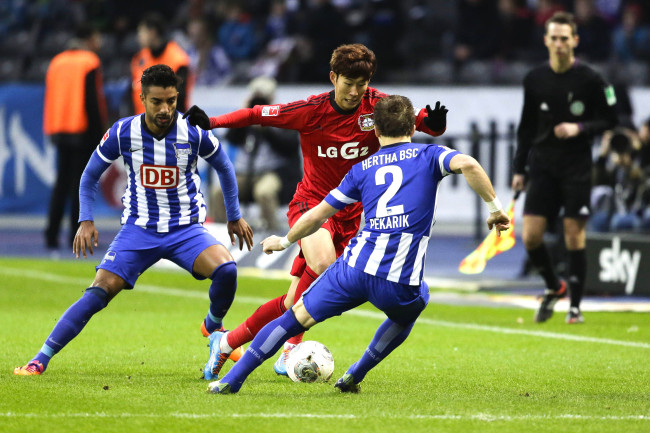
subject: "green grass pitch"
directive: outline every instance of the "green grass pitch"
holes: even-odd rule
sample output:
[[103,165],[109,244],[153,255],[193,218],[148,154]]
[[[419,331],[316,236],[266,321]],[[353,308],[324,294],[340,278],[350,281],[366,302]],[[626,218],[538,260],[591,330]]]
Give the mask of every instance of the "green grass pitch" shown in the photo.
[[[198,327],[207,310],[207,284],[180,272],[150,270],[141,277],[134,291],[124,292],[90,321],[82,333],[53,359],[45,375],[38,377],[15,377],[12,369],[27,362],[39,349],[57,319],[93,280],[95,260],[59,261],[0,258],[0,432],[238,432],[500,432],[649,432],[650,428],[650,315],[638,313],[587,313],[585,325],[566,326],[560,313],[543,326],[532,323],[533,311],[514,308],[466,307],[429,304],[407,341],[367,376],[358,395],[339,394],[332,385],[362,353],[383,316],[371,306],[364,306],[314,327],[304,338],[323,342],[332,350],[336,365],[333,379],[328,384],[296,384],[272,372],[273,357],[253,373],[237,395],[207,395],[206,382],[199,379],[209,351]],[[236,325],[246,318],[259,304],[286,291],[288,281],[240,276],[237,297],[226,320],[226,327]]]

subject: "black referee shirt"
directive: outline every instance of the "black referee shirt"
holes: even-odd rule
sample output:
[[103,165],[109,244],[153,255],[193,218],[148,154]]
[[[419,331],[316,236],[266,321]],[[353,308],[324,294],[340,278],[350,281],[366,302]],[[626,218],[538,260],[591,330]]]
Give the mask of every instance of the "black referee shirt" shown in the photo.
[[[534,173],[539,169],[562,177],[577,175],[581,177],[589,174],[592,162],[591,148],[594,136],[617,125],[617,116],[615,110],[616,98],[613,88],[595,71],[584,63],[576,61],[570,69],[560,74],[554,72],[548,63],[531,70],[524,79],[524,103],[518,131],[518,144],[514,160],[514,173],[519,174],[525,173],[527,164]],[[563,122],[574,122],[580,124],[582,130],[578,136],[568,139],[561,140],[555,137],[553,128]]]

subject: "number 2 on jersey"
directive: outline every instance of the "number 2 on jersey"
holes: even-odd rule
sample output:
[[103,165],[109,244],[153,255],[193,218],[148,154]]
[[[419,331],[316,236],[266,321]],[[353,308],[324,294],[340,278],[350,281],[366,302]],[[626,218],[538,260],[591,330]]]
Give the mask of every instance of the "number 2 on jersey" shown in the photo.
[[391,200],[401,187],[403,180],[403,176],[402,169],[398,166],[392,165],[388,165],[379,168],[375,174],[375,181],[376,185],[384,185],[386,182],[386,175],[390,173],[392,176],[392,181],[386,190],[379,199],[377,204],[376,215],[377,218],[385,217],[395,215],[399,215],[404,213],[404,207],[402,204],[390,206],[387,206],[388,202]]

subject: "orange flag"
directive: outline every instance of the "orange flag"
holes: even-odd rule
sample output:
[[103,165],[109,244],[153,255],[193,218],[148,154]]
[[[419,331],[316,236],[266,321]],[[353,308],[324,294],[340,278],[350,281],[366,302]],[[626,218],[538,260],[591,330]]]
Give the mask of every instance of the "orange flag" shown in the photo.
[[510,221],[511,228],[505,232],[501,232],[501,236],[497,236],[496,230],[492,230],[484,240],[475,250],[462,260],[459,266],[459,272],[466,274],[476,274],[481,273],[484,269],[488,260],[497,255],[510,249],[515,245],[516,241],[514,230],[514,206],[518,193],[511,201],[507,210]]

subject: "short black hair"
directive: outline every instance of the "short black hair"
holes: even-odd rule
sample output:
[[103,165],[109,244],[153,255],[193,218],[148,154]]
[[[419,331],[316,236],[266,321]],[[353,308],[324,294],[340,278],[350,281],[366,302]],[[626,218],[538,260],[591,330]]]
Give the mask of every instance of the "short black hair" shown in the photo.
[[141,78],[141,87],[144,94],[148,88],[152,86],[156,86],[164,88],[171,87],[178,89],[182,81],[182,79],[176,75],[169,65],[157,64],[145,69]]

